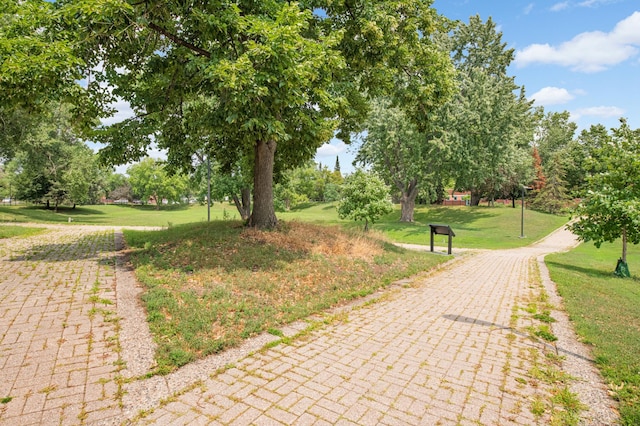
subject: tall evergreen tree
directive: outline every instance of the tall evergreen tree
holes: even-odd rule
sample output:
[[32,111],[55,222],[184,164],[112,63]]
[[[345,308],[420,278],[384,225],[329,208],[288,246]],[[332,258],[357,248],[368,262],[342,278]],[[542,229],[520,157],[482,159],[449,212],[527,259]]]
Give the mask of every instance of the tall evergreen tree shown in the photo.
[[527,150],[532,137],[532,125],[531,102],[526,99],[523,88],[516,85],[513,77],[507,76],[507,68],[513,59],[515,50],[508,49],[491,18],[484,22],[477,16],[472,16],[467,24],[461,24],[453,31],[449,44],[457,74],[458,91],[451,101],[439,110],[438,126],[451,155],[449,160],[450,168],[455,178],[456,189],[471,190],[471,205],[477,205],[482,196],[494,197],[503,193],[511,186],[512,176],[523,175],[522,171],[516,170],[522,163],[511,160],[522,157],[515,151]]

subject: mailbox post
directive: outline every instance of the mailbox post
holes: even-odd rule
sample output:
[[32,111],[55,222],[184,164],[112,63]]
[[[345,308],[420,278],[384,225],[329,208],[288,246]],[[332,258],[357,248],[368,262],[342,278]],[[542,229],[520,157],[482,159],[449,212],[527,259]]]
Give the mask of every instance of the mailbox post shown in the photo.
[[430,230],[430,251],[434,253],[434,235],[448,235],[448,254],[451,255],[452,253],[452,239],[455,235],[454,231],[453,231],[449,225],[435,224],[429,224]]

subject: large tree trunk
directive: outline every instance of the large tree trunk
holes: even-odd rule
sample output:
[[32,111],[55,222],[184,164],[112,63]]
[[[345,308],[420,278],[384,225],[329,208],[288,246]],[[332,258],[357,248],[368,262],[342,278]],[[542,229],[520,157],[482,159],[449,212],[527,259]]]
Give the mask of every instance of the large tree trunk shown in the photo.
[[480,192],[476,190],[471,190],[471,206],[478,206],[482,196],[481,192]]
[[251,192],[250,188],[241,188],[241,199],[235,194],[232,195],[233,200],[240,215],[243,221],[247,221],[249,219],[251,212]]
[[414,218],[415,200],[418,193],[418,188],[417,181],[414,179],[409,183],[408,188],[402,190],[401,195],[400,201],[401,207],[401,222],[413,222]]
[[437,184],[436,185],[436,199],[435,203],[439,205],[442,205],[444,201],[444,197],[445,189],[443,185],[441,180],[439,179]]
[[248,225],[252,227],[263,228],[274,228],[277,224],[277,220],[274,207],[273,198],[273,171],[276,147],[277,145],[275,141],[257,141],[255,148],[254,179],[254,204],[252,213],[249,219]]

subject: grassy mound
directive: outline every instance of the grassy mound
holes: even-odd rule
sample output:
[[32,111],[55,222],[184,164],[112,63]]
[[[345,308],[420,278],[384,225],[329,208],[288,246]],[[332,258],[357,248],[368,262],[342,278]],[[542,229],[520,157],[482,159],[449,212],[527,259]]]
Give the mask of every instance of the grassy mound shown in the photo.
[[243,339],[370,293],[396,280],[429,269],[449,258],[425,253],[407,251],[391,244],[376,236],[347,231],[339,227],[330,227],[294,222],[282,223],[277,230],[267,231],[243,228],[239,222],[228,221],[176,226],[160,232],[126,231],[126,239],[132,250],[132,258],[138,279],[147,286],[143,297],[151,330],[159,346],[157,357],[157,373],[165,373],[194,360],[239,344]]

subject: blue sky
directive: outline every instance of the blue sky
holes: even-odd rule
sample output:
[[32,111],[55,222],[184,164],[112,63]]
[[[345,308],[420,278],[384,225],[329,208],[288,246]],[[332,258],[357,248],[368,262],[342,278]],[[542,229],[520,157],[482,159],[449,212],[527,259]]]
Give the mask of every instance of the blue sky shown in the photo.
[[[594,124],[601,124],[609,128],[618,126],[620,117],[626,117],[632,128],[640,128],[640,2],[636,0],[582,0],[548,1],[492,0],[435,0],[433,6],[440,14],[452,19],[468,22],[470,16],[479,15],[485,22],[490,16],[501,32],[503,42],[515,50],[515,60],[510,67],[509,74],[515,76],[517,85],[524,86],[527,97],[548,111],[570,111],[572,120],[578,124],[578,130],[587,129]],[[351,172],[355,147],[347,147],[340,141],[334,140],[317,150],[316,161],[333,168],[336,156],[340,157],[341,171]]]

